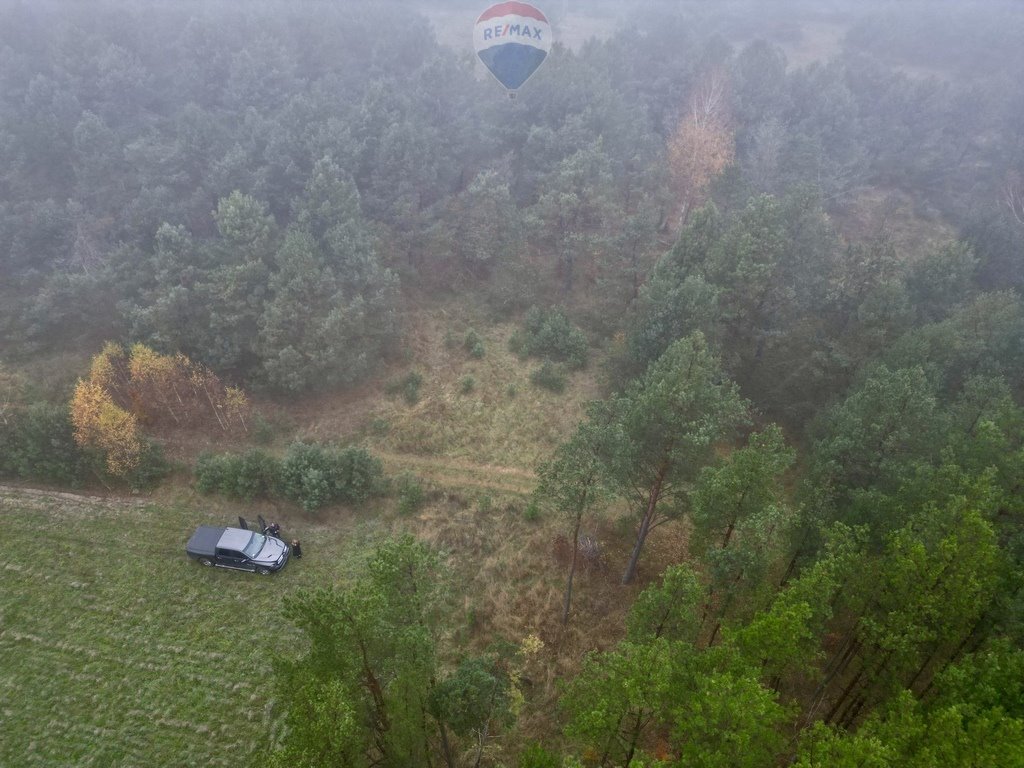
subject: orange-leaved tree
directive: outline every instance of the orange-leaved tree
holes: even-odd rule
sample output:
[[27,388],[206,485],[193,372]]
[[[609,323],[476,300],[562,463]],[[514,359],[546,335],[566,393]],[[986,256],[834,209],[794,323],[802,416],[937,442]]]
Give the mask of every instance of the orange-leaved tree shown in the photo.
[[729,116],[726,75],[716,69],[707,75],[697,84],[691,97],[689,106],[668,142],[668,159],[678,211],[678,227],[685,224],[691,210],[700,204],[711,181],[733,162],[735,155],[735,139]]

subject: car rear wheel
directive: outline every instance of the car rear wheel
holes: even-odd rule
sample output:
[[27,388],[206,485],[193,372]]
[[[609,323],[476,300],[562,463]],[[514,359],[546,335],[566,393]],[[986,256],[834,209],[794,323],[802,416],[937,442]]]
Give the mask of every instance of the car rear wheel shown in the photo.
[[260,567],[256,569],[256,573],[260,575],[267,575],[271,573],[270,569],[264,567]]
[[200,558],[199,561],[201,564],[208,567],[213,566],[213,561],[207,558]]

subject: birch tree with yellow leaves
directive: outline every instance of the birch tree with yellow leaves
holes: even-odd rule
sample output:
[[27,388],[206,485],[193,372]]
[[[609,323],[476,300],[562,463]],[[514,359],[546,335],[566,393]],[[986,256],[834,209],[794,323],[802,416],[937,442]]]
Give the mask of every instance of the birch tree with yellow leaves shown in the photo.
[[108,390],[99,382],[91,378],[78,381],[71,403],[71,414],[75,439],[80,447],[98,451],[103,454],[106,470],[115,477],[124,477],[138,467],[144,447],[136,416],[117,405]]
[[716,70],[706,75],[695,88],[688,107],[668,142],[668,157],[673,190],[676,197],[677,227],[684,226],[691,211],[703,201],[710,183],[735,159],[735,139],[729,115],[727,81],[724,72]]
[[215,424],[220,431],[247,430],[248,398],[241,389],[225,386],[213,372],[182,354],[163,355],[142,344],[135,344],[129,349],[110,341],[91,362],[89,377],[78,382],[71,403],[71,413],[75,439],[79,446],[99,452],[103,457],[106,471],[114,477],[126,477],[138,467],[147,445],[141,430],[142,425],[199,428]]

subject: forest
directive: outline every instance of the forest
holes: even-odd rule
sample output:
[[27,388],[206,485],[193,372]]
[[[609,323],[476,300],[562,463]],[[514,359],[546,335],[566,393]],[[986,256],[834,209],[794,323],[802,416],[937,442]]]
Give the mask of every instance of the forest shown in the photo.
[[[0,1],[0,521],[25,533],[24,548],[1,570],[0,649],[13,661],[0,675],[0,764],[229,765],[217,737],[239,739],[234,765],[561,768],[769,768],[1024,767],[1024,180],[1024,7],[1008,1],[547,2],[555,43],[539,72],[511,100],[474,56],[471,30],[485,2]],[[262,512],[300,533],[310,556],[267,579],[184,567],[183,545],[195,524]],[[166,663],[143,647],[172,649],[181,687],[78,693],[117,643],[138,668]],[[82,597],[102,578],[72,539],[101,546],[116,518],[122,544],[155,524],[170,546],[145,545],[138,572],[110,571],[111,585]],[[239,709],[247,731],[183,681],[214,680],[225,657],[265,678]],[[133,618],[113,635],[103,635],[101,611],[120,616],[183,594],[178,617]],[[63,589],[28,555],[35,550],[76,577]],[[141,743],[141,719],[192,733]],[[251,650],[234,657],[237,628],[257,625]],[[78,514],[78,497],[131,505]],[[66,610],[44,627],[37,615],[54,599]],[[59,656],[53,688],[32,682]]]

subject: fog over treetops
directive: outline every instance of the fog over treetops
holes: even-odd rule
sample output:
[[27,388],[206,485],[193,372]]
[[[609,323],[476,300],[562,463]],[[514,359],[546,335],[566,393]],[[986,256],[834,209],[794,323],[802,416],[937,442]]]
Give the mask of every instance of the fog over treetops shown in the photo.
[[[0,601],[0,765],[211,765],[579,768],[1024,766],[1024,5],[1017,2],[669,2],[481,2],[0,1],[0,502],[7,540]],[[182,550],[197,525],[262,527],[271,519],[307,553],[268,577],[200,566]]]

